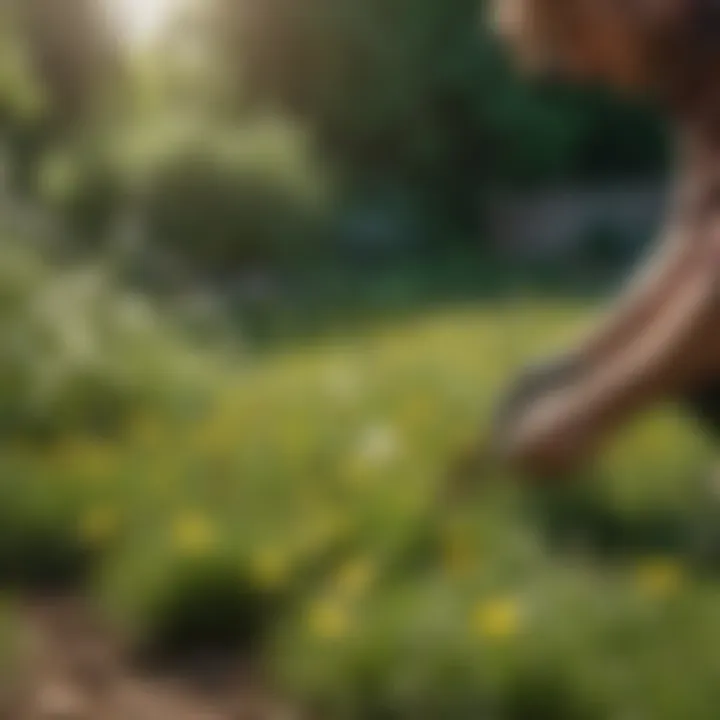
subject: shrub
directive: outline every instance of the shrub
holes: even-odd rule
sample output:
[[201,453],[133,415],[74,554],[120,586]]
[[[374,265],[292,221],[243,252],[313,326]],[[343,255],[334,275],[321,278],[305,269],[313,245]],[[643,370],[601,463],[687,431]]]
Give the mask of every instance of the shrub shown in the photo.
[[232,554],[220,552],[194,557],[170,548],[154,547],[151,553],[137,553],[138,547],[131,547],[107,567],[101,583],[106,606],[119,625],[124,628],[133,648],[140,654],[149,658],[178,657],[203,651],[221,653],[254,651],[262,640],[273,617],[277,600],[258,587],[233,559]]
[[63,212],[74,230],[92,239],[112,229],[114,223],[131,204],[140,210],[147,238],[161,248],[180,255],[192,269],[214,273],[238,270],[250,265],[277,263],[291,257],[296,259],[314,249],[327,233],[327,199],[323,179],[305,138],[294,127],[272,120],[264,120],[236,130],[186,125],[167,125],[111,134],[100,143],[49,158],[40,179],[43,192]]
[[115,283],[111,270],[99,263],[61,268],[46,260],[30,246],[11,237],[0,238],[0,327],[4,340],[0,360],[0,436],[49,438],[75,430],[106,434],[116,432],[127,417],[149,406],[153,407],[193,389],[196,381],[188,376],[193,360],[177,331],[142,297],[124,291]]
[[0,469],[0,583],[45,589],[63,587],[82,579],[90,567],[91,554],[78,532],[73,497],[64,487],[48,487],[43,478],[35,477],[25,469],[6,463]]

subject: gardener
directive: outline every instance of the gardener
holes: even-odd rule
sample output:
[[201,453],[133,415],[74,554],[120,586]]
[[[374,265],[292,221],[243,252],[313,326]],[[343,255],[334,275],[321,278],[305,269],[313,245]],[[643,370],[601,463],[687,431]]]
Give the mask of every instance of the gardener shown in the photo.
[[554,72],[575,80],[601,82],[621,90],[650,94],[671,117],[677,130],[678,177],[664,237],[622,299],[595,331],[565,357],[525,373],[499,410],[495,437],[505,457],[525,472],[538,477],[555,477],[573,470],[586,461],[612,432],[644,407],[668,399],[686,399],[701,416],[720,425],[720,1],[706,0],[496,0],[496,26],[526,66]]

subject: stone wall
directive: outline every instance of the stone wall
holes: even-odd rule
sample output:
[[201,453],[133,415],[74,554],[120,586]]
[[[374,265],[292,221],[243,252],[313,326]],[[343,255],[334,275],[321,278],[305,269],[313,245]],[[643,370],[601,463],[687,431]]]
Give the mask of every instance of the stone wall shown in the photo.
[[499,196],[491,202],[489,213],[491,242],[504,253],[527,256],[549,256],[573,253],[582,248],[583,244],[599,234],[614,235],[623,242],[642,244],[654,234],[662,220],[665,200],[665,189],[658,185],[614,185],[610,187],[580,187],[554,188],[523,194]]

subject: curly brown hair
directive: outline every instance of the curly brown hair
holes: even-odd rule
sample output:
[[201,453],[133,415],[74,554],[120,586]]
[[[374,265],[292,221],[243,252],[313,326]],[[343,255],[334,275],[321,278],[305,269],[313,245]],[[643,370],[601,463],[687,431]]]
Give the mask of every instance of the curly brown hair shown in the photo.
[[514,49],[524,66],[537,70],[553,72],[576,79],[598,81],[615,87],[660,95],[676,104],[687,105],[690,97],[697,97],[714,85],[716,69],[720,70],[720,0],[491,0],[493,25]]

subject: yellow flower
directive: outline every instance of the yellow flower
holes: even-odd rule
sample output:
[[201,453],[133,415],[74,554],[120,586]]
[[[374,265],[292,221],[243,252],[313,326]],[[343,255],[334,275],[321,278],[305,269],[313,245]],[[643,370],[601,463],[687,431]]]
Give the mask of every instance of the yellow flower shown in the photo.
[[359,595],[365,592],[373,582],[376,574],[376,569],[371,560],[364,558],[358,558],[348,562],[339,569],[335,579],[335,584],[340,592],[353,596]]
[[342,604],[335,600],[327,599],[320,599],[310,607],[307,620],[309,627],[313,634],[325,640],[337,640],[346,636],[350,629],[350,618],[346,609]]
[[95,481],[106,478],[118,464],[118,456],[116,450],[111,444],[102,442],[77,439],[63,443],[57,450],[54,459],[64,472],[71,473],[85,480]]
[[260,550],[251,560],[252,571],[255,578],[262,588],[276,588],[282,585],[288,577],[289,571],[289,563],[287,555],[277,548],[268,547]]
[[670,558],[654,558],[645,561],[639,565],[636,571],[636,581],[640,590],[648,595],[656,597],[665,597],[673,594],[679,590],[682,584],[684,573],[682,566],[679,562]]
[[471,619],[471,626],[474,633],[481,637],[496,640],[502,640],[515,636],[520,632],[522,624],[522,609],[518,601],[511,597],[503,597],[481,602],[473,611]]
[[94,544],[103,542],[112,536],[117,531],[119,523],[118,513],[112,507],[106,507],[100,506],[91,509],[81,518],[79,530],[81,538],[89,543]]
[[175,546],[184,554],[194,556],[201,556],[211,549],[216,541],[216,531],[214,526],[208,518],[199,514],[187,514],[176,519],[173,528],[173,535]]

